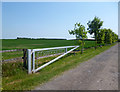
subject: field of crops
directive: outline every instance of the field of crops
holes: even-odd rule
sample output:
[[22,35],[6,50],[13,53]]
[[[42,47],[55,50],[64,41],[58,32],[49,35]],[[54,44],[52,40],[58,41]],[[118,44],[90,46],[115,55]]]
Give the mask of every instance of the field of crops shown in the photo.
[[[17,49],[24,49],[22,48],[28,49],[43,48],[56,47],[65,46],[69,46],[78,45],[76,41],[74,40],[48,40],[44,39],[46,40],[36,39],[3,39],[2,42],[2,50],[6,50]],[[14,52],[6,52],[2,53],[2,58],[3,60],[15,58],[24,56],[23,55],[23,52],[21,51],[16,51]],[[95,46],[95,41],[85,41],[85,48],[86,48],[90,47]]]
[[[68,46],[77,45],[76,41],[74,40],[48,40],[34,39],[3,39],[2,42],[2,50],[17,49],[30,48],[28,49],[38,48],[42,48],[53,47],[64,46]],[[93,41],[85,41],[86,45],[85,43],[85,47],[90,47],[96,45],[94,43],[96,42]]]

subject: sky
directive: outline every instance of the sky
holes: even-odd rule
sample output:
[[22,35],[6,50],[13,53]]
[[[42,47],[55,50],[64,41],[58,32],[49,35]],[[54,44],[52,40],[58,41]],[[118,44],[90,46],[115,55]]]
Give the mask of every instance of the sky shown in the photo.
[[[76,22],[80,22],[81,24],[85,26],[86,30],[88,29],[87,22],[90,20],[94,20],[92,19],[96,16],[99,17],[103,22],[104,20],[102,28],[109,28],[113,30],[114,32],[118,34],[118,2],[3,2],[2,5],[2,38],[5,39],[14,39],[18,37],[22,37],[39,38],[59,38],[72,39],[76,37],[74,36],[69,34],[68,30],[70,30],[74,29],[74,25]],[[91,38],[92,36],[88,34],[88,38]]]
[[118,7],[118,16],[119,14],[118,19],[118,30],[119,40],[120,38],[120,2],[119,0]]

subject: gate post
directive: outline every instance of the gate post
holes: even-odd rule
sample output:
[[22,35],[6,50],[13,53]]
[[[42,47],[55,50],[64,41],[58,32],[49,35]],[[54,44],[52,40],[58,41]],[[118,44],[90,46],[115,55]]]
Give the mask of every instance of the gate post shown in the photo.
[[23,49],[23,59],[22,57],[23,61],[23,67],[26,68],[27,68],[27,49]]
[[28,49],[27,52],[27,56],[28,68],[28,74],[31,74],[31,49]]

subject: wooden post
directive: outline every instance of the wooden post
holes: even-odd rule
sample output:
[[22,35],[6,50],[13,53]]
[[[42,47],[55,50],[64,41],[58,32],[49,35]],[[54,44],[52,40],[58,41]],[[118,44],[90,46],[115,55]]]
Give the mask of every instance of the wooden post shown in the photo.
[[27,69],[27,49],[23,49],[23,67]]

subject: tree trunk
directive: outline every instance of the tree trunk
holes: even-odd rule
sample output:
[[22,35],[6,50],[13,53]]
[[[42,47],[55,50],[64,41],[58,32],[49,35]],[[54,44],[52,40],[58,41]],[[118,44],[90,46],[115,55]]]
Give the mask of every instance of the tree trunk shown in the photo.
[[97,47],[97,34],[95,32],[95,50]]
[[82,41],[82,45],[81,54],[83,54],[83,38]]

